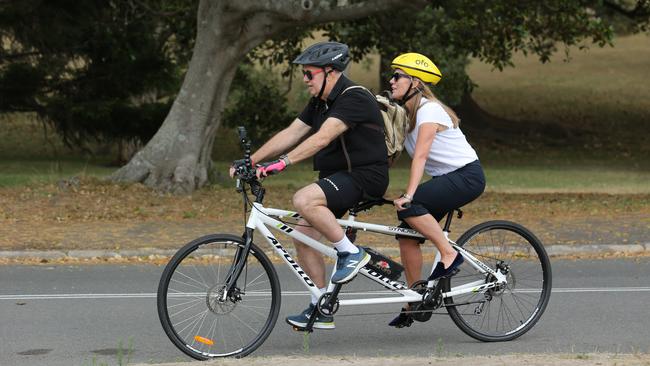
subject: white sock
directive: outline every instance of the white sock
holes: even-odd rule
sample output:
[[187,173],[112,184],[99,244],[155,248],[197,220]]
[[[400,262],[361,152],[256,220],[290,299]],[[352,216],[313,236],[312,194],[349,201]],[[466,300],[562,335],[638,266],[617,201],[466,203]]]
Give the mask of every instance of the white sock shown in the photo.
[[316,305],[319,299],[322,294],[326,292],[327,288],[325,286],[324,288],[320,288],[321,295],[314,295],[316,294],[311,293],[311,304]]
[[351,242],[350,241],[346,235],[344,235],[342,239],[340,241],[333,243],[335,248],[340,252],[349,252],[353,254],[358,253],[359,251],[358,247],[356,246]]

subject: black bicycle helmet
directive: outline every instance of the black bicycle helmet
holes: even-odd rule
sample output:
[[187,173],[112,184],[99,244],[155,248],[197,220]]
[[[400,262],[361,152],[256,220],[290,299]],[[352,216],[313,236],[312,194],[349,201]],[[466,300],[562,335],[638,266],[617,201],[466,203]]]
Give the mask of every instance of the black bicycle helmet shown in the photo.
[[334,69],[339,71],[343,71],[350,61],[348,45],[336,42],[321,42],[310,46],[297,57],[293,60],[293,64],[317,66],[321,67],[330,66]]

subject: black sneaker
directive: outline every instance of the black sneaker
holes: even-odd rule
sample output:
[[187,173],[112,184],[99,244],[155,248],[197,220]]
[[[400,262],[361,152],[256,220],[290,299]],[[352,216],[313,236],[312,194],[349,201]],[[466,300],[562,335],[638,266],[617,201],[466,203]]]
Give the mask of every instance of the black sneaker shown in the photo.
[[[306,327],[311,315],[315,310],[315,304],[310,304],[308,308],[301,313],[297,315],[289,316],[286,318],[286,322],[294,326],[302,328]],[[320,329],[334,329],[335,327],[333,316],[323,315],[316,311],[317,313],[313,328]]]
[[445,269],[443,262],[438,262],[432,274],[428,277],[428,281],[430,281],[449,276],[456,274],[459,270],[458,268],[464,261],[464,257],[459,253],[457,253],[456,257],[452,263],[449,267]]
[[392,320],[388,325],[391,326],[398,328],[409,327],[413,324],[414,320],[412,316],[409,314],[405,313],[406,309],[404,308],[403,307],[399,315]]

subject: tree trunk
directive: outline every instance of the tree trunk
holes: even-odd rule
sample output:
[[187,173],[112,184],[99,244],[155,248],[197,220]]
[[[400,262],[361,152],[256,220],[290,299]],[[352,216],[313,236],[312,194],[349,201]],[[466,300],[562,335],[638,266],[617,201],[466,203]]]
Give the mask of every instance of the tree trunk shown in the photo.
[[[238,64],[248,52],[278,32],[297,26],[306,26],[329,21],[355,19],[404,4],[399,0],[368,0],[352,4],[313,0],[291,1],[249,0],[201,0],[198,10],[197,23],[197,37],[189,67],[180,91],[160,129],[141,151],[136,154],[130,162],[111,176],[114,181],[131,182],[140,182],[159,190],[181,194],[189,193],[206,184],[211,163],[211,153],[215,136],[219,126],[230,86]],[[422,7],[426,6],[426,0],[413,0],[409,5]]]
[[141,151],[137,153],[129,163],[113,174],[111,178],[116,181],[139,182],[159,190],[182,194],[190,192],[206,184],[211,163],[211,153],[215,136],[225,104],[227,95],[238,64],[250,47],[246,43],[246,39],[234,39],[224,36],[223,22],[207,22],[211,12],[219,12],[221,6],[200,6],[205,13],[199,12],[197,37],[191,61],[182,86],[170,111],[160,129]]
[[135,138],[120,138],[117,143],[117,151],[115,161],[110,164],[112,166],[121,166],[130,161],[137,152],[143,147],[142,143],[139,139]]

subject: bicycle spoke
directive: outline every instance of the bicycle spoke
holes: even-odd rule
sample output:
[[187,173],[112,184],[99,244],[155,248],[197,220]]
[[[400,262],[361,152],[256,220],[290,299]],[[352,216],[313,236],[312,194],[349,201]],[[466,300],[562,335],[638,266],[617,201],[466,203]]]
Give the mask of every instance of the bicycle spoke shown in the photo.
[[[266,314],[264,314],[256,310],[254,310],[252,306],[240,305],[243,307],[250,310],[253,313],[263,318],[264,318],[268,315]],[[260,308],[262,307],[257,307]]]
[[186,305],[191,303],[195,303],[199,302],[204,299],[199,298],[197,299],[192,300],[185,302],[176,304],[168,306],[168,308],[174,308],[179,306]]
[[[262,272],[256,277],[252,280],[247,283],[245,287],[247,288],[249,287],[253,287],[251,286],[256,283],[254,282],[263,277],[265,274]],[[265,278],[263,282],[260,282],[260,284],[264,284],[268,283],[268,282]]]
[[208,286],[181,272],[177,272],[177,274],[193,281],[197,283],[203,287],[199,287],[190,283],[181,281],[182,280],[177,279],[173,279],[172,281],[180,284],[189,286],[202,290],[204,290],[208,288]]

